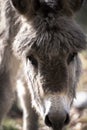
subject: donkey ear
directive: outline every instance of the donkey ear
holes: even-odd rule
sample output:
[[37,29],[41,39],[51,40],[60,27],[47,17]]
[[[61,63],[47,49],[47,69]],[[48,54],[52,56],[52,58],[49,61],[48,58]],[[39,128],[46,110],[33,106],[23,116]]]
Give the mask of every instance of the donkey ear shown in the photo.
[[71,9],[75,12],[79,10],[81,7],[84,1],[85,0],[70,0],[70,5]]
[[19,12],[23,14],[27,12],[29,4],[29,1],[28,3],[29,0],[11,0],[13,5]]

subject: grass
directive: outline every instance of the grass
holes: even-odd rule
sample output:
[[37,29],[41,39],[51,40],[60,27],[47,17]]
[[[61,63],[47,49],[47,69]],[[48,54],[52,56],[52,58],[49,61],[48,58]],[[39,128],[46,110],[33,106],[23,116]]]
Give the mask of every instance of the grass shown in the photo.
[[21,130],[21,124],[19,123],[21,123],[20,119],[18,119],[6,118],[3,123],[3,130]]

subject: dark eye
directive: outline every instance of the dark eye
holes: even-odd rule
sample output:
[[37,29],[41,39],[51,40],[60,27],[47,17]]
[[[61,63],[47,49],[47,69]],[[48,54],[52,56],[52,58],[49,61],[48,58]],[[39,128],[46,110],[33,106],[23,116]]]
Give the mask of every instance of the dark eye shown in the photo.
[[33,55],[29,55],[31,56],[27,56],[27,57],[30,61],[33,66],[37,68],[38,66],[37,58],[36,60]]
[[12,2],[15,8],[19,10],[21,13],[25,13],[27,8],[27,1],[23,0],[12,0]]
[[74,60],[74,57],[78,54],[76,53],[71,53],[73,54],[69,54],[67,61],[68,64]]

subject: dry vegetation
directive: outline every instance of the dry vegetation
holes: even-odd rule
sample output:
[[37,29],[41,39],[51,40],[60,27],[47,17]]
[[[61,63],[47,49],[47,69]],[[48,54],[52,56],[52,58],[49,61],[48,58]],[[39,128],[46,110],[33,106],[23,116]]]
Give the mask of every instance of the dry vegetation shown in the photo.
[[[79,110],[75,108],[72,108],[71,113],[71,122],[70,122],[68,130],[87,130],[87,109],[83,110]],[[83,52],[80,56],[82,61],[82,66],[83,68],[81,77],[80,82],[79,82],[77,91],[83,91],[87,92],[87,51]]]

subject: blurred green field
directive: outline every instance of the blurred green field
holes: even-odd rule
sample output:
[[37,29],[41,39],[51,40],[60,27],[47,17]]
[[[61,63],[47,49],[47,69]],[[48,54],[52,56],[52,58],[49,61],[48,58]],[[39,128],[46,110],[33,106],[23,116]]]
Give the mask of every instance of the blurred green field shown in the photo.
[[3,122],[3,130],[22,130],[21,123],[22,125],[22,120],[20,119],[13,119],[9,117],[7,117]]

